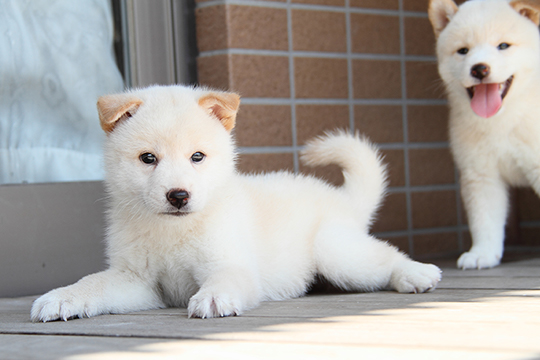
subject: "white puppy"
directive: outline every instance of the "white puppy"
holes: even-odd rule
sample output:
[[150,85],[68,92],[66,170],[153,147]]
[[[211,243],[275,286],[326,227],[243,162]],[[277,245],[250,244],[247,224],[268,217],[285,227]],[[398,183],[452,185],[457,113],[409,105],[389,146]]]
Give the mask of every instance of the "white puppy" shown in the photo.
[[315,140],[308,146],[302,158],[311,165],[337,163],[344,168],[345,184],[338,189],[314,178],[282,172],[263,175],[239,175],[235,168],[236,149],[231,133],[240,101],[236,94],[177,86],[156,87],[100,98],[98,105],[102,127],[106,132],[106,183],[110,199],[108,215],[107,252],[110,263],[108,270],[85,277],[75,284],[54,290],[36,299],[30,315],[36,322],[176,306],[188,306],[189,316],[204,318],[237,315],[265,300],[275,300],[301,296],[311,285],[317,273],[343,289],[369,291],[388,287],[401,292],[423,292],[434,288],[440,279],[440,270],[435,266],[414,262],[390,246],[368,235],[368,226],[385,190],[385,171],[376,150],[366,141],[340,132]]
[[466,2],[458,8],[452,0],[430,0],[429,17],[437,37],[437,52],[440,74],[446,86],[450,108],[450,139],[453,155],[461,174],[461,188],[473,242],[472,248],[458,259],[458,267],[465,269],[494,267],[499,264],[503,253],[504,230],[508,209],[508,185],[519,186],[530,185],[540,194],[540,69],[539,2],[527,0],[487,0]]

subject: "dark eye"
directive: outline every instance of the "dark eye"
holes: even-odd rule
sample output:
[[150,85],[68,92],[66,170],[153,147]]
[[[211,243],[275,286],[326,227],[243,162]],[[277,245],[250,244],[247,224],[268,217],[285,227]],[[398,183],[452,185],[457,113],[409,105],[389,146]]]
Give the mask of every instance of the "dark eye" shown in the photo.
[[464,47],[465,48],[461,48],[456,52],[461,55],[466,55],[468,53],[469,49]]
[[153,164],[157,163],[157,158],[154,154],[150,153],[143,153],[139,157],[142,162],[146,164]]
[[198,163],[204,160],[206,156],[206,155],[201,152],[195,152],[191,157],[191,161],[195,163]]
[[502,43],[500,44],[499,44],[497,48],[500,50],[505,50],[509,48],[510,46],[510,44],[506,43]]

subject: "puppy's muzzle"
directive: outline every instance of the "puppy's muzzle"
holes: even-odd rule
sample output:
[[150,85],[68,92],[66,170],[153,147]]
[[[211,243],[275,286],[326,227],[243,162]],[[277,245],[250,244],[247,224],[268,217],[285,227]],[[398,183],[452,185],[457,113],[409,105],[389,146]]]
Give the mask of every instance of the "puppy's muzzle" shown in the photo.
[[166,195],[166,197],[169,203],[174,207],[178,209],[180,209],[188,203],[189,197],[190,197],[188,192],[184,190],[178,189],[171,189]]

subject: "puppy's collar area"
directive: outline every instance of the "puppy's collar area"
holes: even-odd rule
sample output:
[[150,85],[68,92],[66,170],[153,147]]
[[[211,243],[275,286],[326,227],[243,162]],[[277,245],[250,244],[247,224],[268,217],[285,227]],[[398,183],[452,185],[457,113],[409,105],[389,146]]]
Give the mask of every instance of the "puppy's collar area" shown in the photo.
[[471,100],[471,108],[477,115],[484,118],[488,118],[494,116],[498,112],[502,105],[502,101],[508,93],[513,80],[513,75],[504,82],[500,83],[488,83],[490,84],[483,83],[466,88],[466,89]]

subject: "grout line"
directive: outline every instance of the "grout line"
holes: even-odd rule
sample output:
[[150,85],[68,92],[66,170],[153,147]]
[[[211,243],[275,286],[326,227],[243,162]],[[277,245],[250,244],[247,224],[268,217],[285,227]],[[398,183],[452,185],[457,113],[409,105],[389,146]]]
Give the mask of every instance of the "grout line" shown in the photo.
[[[288,3],[267,1],[263,2],[256,0],[212,0],[214,1],[199,2],[196,6],[197,9],[226,4],[229,5],[234,5],[280,9],[310,10],[317,11],[340,12],[345,12],[349,11],[352,13],[372,15],[392,16],[396,17],[400,16],[401,10],[374,9],[370,8],[352,7],[350,9],[346,9],[342,6],[319,5],[313,4],[294,4],[287,1]],[[402,11],[405,17],[410,17],[427,18],[428,16],[427,12],[407,11]]]
[[[292,49],[290,51],[280,50],[253,49],[243,48],[228,48],[226,49],[210,50],[201,52],[198,56],[202,58],[207,57],[223,55],[247,55],[270,56],[280,56],[285,57],[290,56],[291,52],[295,57],[318,58],[324,58],[345,59],[349,58],[363,60],[399,61],[404,57],[399,54],[387,54],[365,53],[353,53],[348,51],[347,53],[324,52],[318,51],[296,51]],[[412,55],[403,55],[407,61],[426,62],[436,62],[437,58],[434,56]]]
[[293,156],[293,166],[295,174],[299,172],[299,159],[297,141],[297,130],[296,107],[295,71],[294,60],[294,49],[293,38],[291,0],[287,0],[287,20],[288,50],[287,54],[289,62],[289,73],[290,101],[292,142]]
[[348,79],[348,100],[347,100],[349,111],[349,131],[352,135],[355,133],[355,120],[354,97],[354,79],[353,74],[352,51],[352,31],[351,27],[350,4],[350,0],[345,0],[345,6],[346,10],[347,10],[345,14],[346,28],[347,64]]
[[405,57],[406,53],[405,36],[405,28],[403,12],[403,0],[399,0],[399,10],[400,14],[399,18],[400,36],[400,48],[401,60],[400,64],[401,76],[401,90],[403,103],[402,106],[402,115],[404,150],[404,162],[406,197],[406,202],[408,241],[409,255],[413,257],[414,255],[413,227],[412,210],[412,199],[410,189],[410,165],[409,158],[408,135],[408,119],[407,106],[405,102],[407,98],[406,75],[406,62]]
[[449,142],[421,142],[417,143],[387,143],[377,144],[382,149],[388,150],[393,149],[402,149],[406,148],[411,149],[438,149],[449,148]]
[[[462,210],[461,190],[459,178],[459,171],[455,165],[454,167],[455,177],[454,181],[456,185],[456,207],[458,227],[462,228],[461,227],[463,224],[462,218],[464,214]],[[458,251],[462,252],[469,250],[464,248],[464,234],[461,229],[458,233]]]
[[354,105],[394,105],[398,106],[403,105],[417,105],[421,106],[440,105],[447,105],[447,100],[427,99],[351,99],[340,99],[336,98],[332,99],[326,99],[308,98],[302,99],[294,98],[296,99],[286,98],[252,98],[246,97],[241,99],[243,104],[260,105],[290,105],[294,104],[301,105],[348,105],[351,100]]
[[275,154],[280,153],[292,153],[296,150],[294,146],[269,146],[267,147],[238,147],[237,149],[239,154],[260,154],[271,153]]
[[391,187],[388,189],[388,193],[397,193],[416,192],[414,193],[421,192],[427,192],[446,191],[450,191],[448,190],[455,191],[457,188],[456,184],[451,183],[446,184],[441,184],[423,185],[419,185],[407,187],[401,186],[403,187]]
[[[269,152],[274,153],[291,153],[297,150],[301,150],[305,147],[304,146],[298,145],[294,146],[250,146],[238,147],[239,153],[248,154],[256,154]],[[418,143],[408,144],[400,143],[378,143],[377,145],[380,149],[385,150],[400,150],[406,147],[410,149],[435,149],[448,148],[448,143],[444,142],[434,142],[432,143]]]

